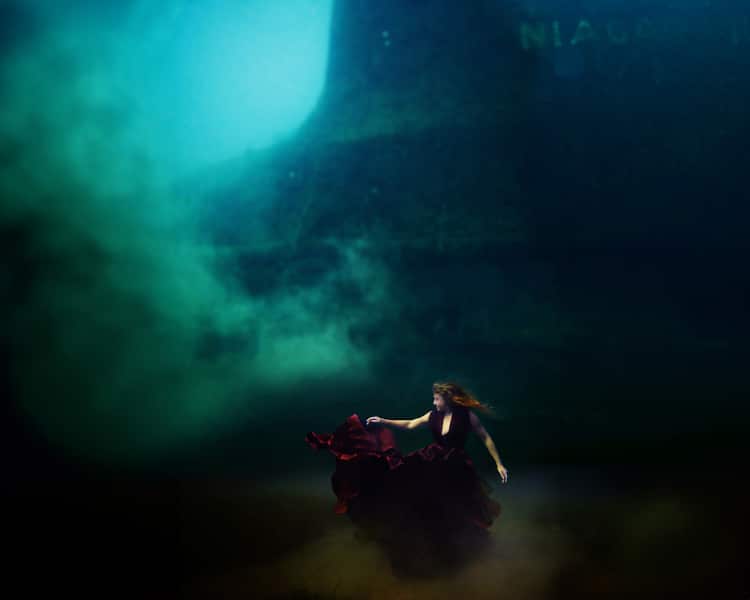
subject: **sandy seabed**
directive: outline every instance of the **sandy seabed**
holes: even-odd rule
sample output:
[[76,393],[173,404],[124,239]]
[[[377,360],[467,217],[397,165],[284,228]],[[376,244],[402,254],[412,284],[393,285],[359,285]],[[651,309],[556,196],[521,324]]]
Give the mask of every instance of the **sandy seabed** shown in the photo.
[[568,598],[671,598],[701,597],[748,598],[742,526],[748,493],[731,483],[732,475],[680,473],[662,467],[645,474],[641,468],[606,468],[530,466],[512,469],[509,484],[495,482],[493,495],[502,505],[501,517],[489,529],[493,539],[487,550],[459,568],[445,563],[430,565],[429,575],[403,573],[384,547],[364,537],[346,517],[333,513],[334,499],[328,471],[310,472],[262,481],[193,482],[180,488],[180,545],[186,565],[180,591],[184,598],[414,599],[423,598],[511,598],[517,600]]

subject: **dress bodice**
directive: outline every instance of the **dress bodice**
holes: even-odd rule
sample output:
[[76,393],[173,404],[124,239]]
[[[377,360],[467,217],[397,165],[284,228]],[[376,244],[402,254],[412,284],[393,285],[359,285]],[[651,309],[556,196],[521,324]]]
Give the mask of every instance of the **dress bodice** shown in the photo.
[[464,448],[467,437],[471,427],[469,419],[469,409],[459,405],[453,405],[452,410],[451,422],[448,433],[444,436],[441,434],[445,413],[433,408],[430,415],[429,420],[430,428],[432,432],[434,441],[439,444],[446,447],[451,447]]

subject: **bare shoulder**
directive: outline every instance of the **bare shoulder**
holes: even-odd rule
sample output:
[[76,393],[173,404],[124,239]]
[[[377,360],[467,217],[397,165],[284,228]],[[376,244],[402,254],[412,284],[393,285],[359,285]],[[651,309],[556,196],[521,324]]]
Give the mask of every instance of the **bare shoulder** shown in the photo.
[[486,434],[486,431],[483,426],[479,418],[473,411],[469,411],[469,420],[473,430],[477,433],[480,437]]

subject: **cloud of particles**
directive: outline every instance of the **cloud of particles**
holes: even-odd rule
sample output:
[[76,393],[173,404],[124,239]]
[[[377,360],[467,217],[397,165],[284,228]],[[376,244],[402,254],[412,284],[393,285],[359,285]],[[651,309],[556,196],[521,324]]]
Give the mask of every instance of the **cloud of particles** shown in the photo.
[[[110,33],[40,26],[5,49],[0,68],[0,222],[4,257],[0,278],[5,337],[10,348],[12,397],[20,414],[55,447],[70,456],[96,462],[141,464],[193,445],[203,436],[230,427],[252,414],[286,409],[267,400],[311,378],[332,377],[355,380],[367,376],[373,352],[350,341],[349,328],[374,319],[387,308],[389,273],[369,257],[367,241],[344,245],[332,241],[342,256],[339,267],[308,287],[295,287],[253,296],[216,268],[216,251],[200,232],[198,200],[179,196],[168,169],[144,141],[142,118],[111,68],[117,44]],[[364,290],[355,304],[336,297],[341,281]]]

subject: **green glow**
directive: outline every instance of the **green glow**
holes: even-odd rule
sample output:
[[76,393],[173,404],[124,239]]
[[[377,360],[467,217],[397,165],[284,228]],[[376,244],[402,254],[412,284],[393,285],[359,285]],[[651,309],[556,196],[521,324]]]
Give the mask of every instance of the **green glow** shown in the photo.
[[[83,37],[55,29],[30,41],[0,63],[0,87],[4,109],[0,114],[0,134],[4,159],[0,167],[0,228],[15,233],[13,279],[30,282],[18,300],[5,310],[13,352],[13,381],[23,413],[51,442],[68,453],[105,462],[142,462],[196,443],[204,435],[268,413],[290,410],[269,400],[274,393],[311,377],[336,377],[343,380],[367,376],[370,356],[349,341],[349,325],[368,319],[385,305],[387,277],[353,248],[343,250],[343,268],[310,288],[249,297],[215,271],[216,250],[197,241],[195,215],[200,198],[181,197],[171,190],[175,172],[143,138],[142,120],[130,98],[116,85],[110,62],[118,47],[107,34]],[[364,302],[331,310],[342,277],[367,290]],[[242,343],[214,354],[200,352],[207,336],[231,336]]]

